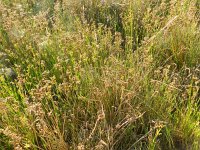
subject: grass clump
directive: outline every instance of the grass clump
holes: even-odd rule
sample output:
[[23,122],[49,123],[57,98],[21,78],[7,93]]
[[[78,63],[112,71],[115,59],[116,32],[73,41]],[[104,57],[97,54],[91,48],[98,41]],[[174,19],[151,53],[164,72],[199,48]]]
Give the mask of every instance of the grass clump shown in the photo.
[[77,150],[94,149],[99,150],[103,149],[116,150],[148,149],[152,150],[163,149],[178,149],[198,150],[200,146],[200,129],[199,125],[200,117],[199,109],[200,91],[200,64],[199,4],[198,0],[173,0],[115,1],[117,2],[94,0],[70,1],[66,0],[54,1],[32,1],[22,1],[16,0],[12,2],[5,0],[1,0],[0,5],[0,63],[1,70],[12,70],[15,75],[15,79],[0,71],[0,149],[43,149],[54,150],[79,149]]

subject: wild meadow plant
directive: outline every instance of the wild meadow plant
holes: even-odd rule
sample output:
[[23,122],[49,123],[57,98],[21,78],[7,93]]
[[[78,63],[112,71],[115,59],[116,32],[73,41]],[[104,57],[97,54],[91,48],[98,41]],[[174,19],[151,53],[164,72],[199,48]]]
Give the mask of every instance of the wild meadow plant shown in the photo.
[[[64,150],[72,149],[85,150],[120,150],[147,149],[151,150],[164,149],[179,150],[183,149],[194,150],[200,149],[200,114],[199,110],[200,102],[200,47],[199,0],[120,0],[116,1],[106,0],[16,0],[12,1],[0,0],[0,7],[0,127],[0,149],[17,150],[27,149]],[[7,70],[12,70],[15,75],[14,79]]]

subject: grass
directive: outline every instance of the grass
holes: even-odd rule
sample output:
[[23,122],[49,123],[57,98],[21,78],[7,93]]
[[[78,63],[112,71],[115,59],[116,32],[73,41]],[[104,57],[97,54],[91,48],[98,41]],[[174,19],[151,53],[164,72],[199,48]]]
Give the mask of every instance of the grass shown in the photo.
[[[199,110],[200,90],[200,55],[199,0],[161,0],[109,1],[91,0],[73,1],[63,0],[51,1],[17,0],[13,1],[3,0],[0,3],[0,65],[1,69],[0,74],[0,149],[12,150],[31,149],[64,150],[68,149],[89,150],[128,150],[137,149],[160,150],[177,149],[198,150],[200,146],[200,114]],[[13,71],[17,77],[13,78],[6,70]]]

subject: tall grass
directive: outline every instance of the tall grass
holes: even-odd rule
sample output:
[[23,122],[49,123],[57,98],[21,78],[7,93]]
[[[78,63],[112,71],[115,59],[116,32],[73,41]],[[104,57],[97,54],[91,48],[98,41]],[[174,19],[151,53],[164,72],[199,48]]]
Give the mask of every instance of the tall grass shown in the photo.
[[37,149],[58,150],[75,149],[82,150],[89,149],[102,150],[100,149],[119,150],[146,149],[154,150],[163,149],[178,149],[198,150],[200,146],[200,128],[199,124],[200,118],[199,108],[200,92],[200,45],[199,22],[199,0],[155,0],[115,1],[85,0],[77,1],[59,0],[55,1],[45,0],[40,1],[34,0],[23,1],[19,0],[12,1],[2,0],[0,4],[0,64],[1,70],[12,69],[17,75],[16,79],[10,77],[8,73],[0,72],[0,149]]

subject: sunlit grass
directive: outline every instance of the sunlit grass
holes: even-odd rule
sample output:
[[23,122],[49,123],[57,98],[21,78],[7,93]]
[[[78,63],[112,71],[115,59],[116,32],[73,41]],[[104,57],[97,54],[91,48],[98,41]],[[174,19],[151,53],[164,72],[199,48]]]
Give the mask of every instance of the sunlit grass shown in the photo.
[[200,89],[200,66],[199,7],[198,0],[171,1],[161,0],[130,1],[128,0],[115,2],[95,0],[70,1],[66,0],[56,1],[36,1],[32,0],[26,1],[13,1],[1,0],[0,5],[0,108],[0,149],[37,149],[58,150],[75,149],[82,150],[88,149],[103,150],[117,150],[148,149],[152,150],[163,149],[178,149],[198,150],[200,146],[200,129],[199,125],[200,115],[199,111]]

